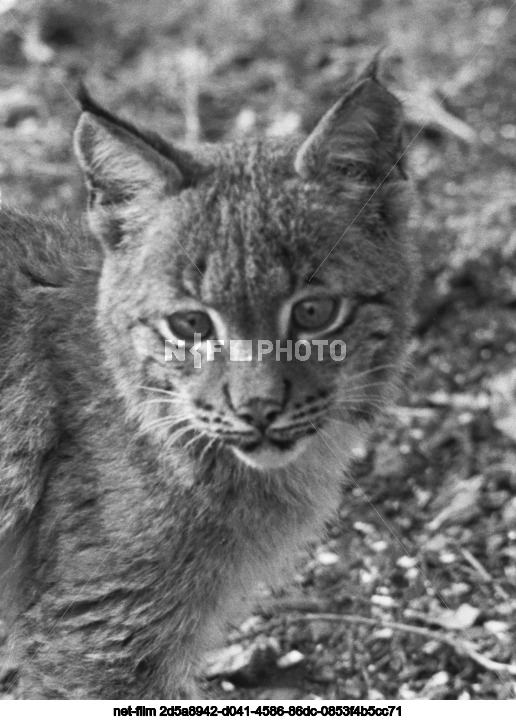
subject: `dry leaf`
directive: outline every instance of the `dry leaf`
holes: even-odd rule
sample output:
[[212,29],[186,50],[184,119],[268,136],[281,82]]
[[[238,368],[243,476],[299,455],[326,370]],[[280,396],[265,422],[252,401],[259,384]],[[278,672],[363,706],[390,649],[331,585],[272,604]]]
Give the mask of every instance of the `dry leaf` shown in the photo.
[[456,610],[444,609],[438,614],[434,612],[430,617],[432,622],[448,630],[464,630],[472,627],[480,614],[480,610],[466,603],[459,606]]
[[455,523],[466,523],[479,516],[481,512],[480,503],[480,495],[483,482],[482,476],[476,476],[466,480],[456,481],[446,489],[446,497],[437,499],[440,506],[442,501],[445,502],[444,508],[428,525],[429,531],[436,531],[444,525],[449,525]]

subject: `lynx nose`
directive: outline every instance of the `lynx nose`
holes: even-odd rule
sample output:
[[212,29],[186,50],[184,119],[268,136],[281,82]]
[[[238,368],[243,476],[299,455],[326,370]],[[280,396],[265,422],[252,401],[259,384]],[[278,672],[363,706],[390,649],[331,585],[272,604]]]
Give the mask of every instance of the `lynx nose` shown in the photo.
[[263,433],[267,428],[277,417],[281,410],[281,404],[269,399],[265,399],[257,397],[250,400],[236,412],[239,418],[253,426]]

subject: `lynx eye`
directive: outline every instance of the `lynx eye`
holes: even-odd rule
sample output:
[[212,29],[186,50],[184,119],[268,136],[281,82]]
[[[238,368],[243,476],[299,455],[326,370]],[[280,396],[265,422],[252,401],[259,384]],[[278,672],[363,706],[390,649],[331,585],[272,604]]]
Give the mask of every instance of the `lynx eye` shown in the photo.
[[334,319],[337,307],[337,303],[335,299],[326,297],[327,298],[315,298],[302,300],[294,305],[292,312],[292,319],[296,327],[300,329],[318,329],[327,325]]
[[201,311],[179,311],[169,316],[167,320],[171,331],[179,339],[193,342],[195,333],[200,334],[202,340],[206,339],[212,332],[212,323],[208,314]]

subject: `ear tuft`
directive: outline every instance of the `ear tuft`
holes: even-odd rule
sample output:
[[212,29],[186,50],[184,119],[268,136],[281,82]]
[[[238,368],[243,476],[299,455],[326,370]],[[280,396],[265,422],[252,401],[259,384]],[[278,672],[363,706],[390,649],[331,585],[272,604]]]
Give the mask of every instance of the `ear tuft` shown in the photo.
[[156,135],[142,131],[106,110],[91,98],[86,87],[82,83],[77,94],[82,111],[75,133],[74,142],[76,156],[85,176],[89,191],[89,207],[88,216],[92,230],[104,240],[115,237],[119,240],[123,237],[124,232],[135,228],[138,223],[142,224],[158,200],[168,195],[174,195],[193,183],[199,172],[199,168],[189,153],[174,148]]
[[382,61],[382,56],[384,51],[383,47],[375,53],[373,57],[360,73],[356,79],[355,83],[357,84],[363,80],[369,79],[381,82],[380,81],[380,73]]
[[373,183],[384,181],[392,173],[406,177],[399,163],[402,153],[401,145],[403,120],[402,106],[398,100],[378,79],[380,71],[380,56],[378,52],[348,93],[335,103],[300,147],[295,160],[296,171],[304,178],[318,177],[321,182],[340,182],[348,174]]
[[189,187],[195,184],[199,178],[211,170],[203,166],[188,152],[171,144],[152,131],[142,129],[124,119],[117,116],[106,109],[93,99],[85,83],[81,81],[78,86],[77,99],[82,111],[91,113],[100,120],[104,120],[112,126],[124,130],[132,137],[140,141],[146,146],[154,151],[164,159],[174,164],[183,178],[183,187]]
[[[88,215],[92,231],[105,241],[114,237],[112,230],[114,226],[131,230],[139,219],[144,222],[150,208],[165,195],[178,193],[183,179],[176,168],[122,128],[90,112],[83,112],[76,127],[74,142],[76,155],[85,177],[89,192]],[[121,231],[115,235],[120,239]]]
[[92,98],[90,94],[88,89],[83,80],[80,80],[77,91],[76,98],[83,112],[90,111],[94,111],[100,109],[100,105],[99,107]]

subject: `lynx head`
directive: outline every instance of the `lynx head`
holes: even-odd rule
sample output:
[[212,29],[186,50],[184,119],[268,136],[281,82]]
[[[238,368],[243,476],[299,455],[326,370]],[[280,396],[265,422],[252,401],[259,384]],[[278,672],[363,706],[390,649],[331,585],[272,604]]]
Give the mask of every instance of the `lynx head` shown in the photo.
[[[404,234],[404,174],[399,165],[402,113],[398,101],[379,81],[373,67],[326,114],[307,138],[265,139],[182,150],[109,114],[83,94],[75,148],[89,187],[89,223],[106,250],[99,292],[98,321],[120,393],[148,431],[171,443],[190,444],[192,449],[223,448],[254,468],[270,469],[298,463],[329,433],[346,438],[373,419],[388,395],[405,347],[413,282],[410,254]],[[235,360],[235,341],[253,341],[251,360]],[[166,360],[165,340],[186,348],[184,361],[179,351]]]

